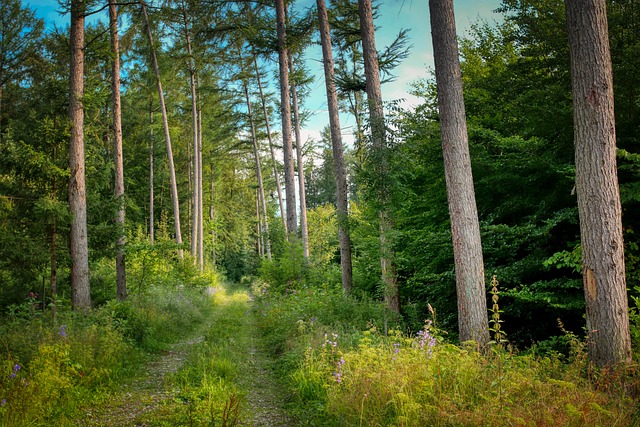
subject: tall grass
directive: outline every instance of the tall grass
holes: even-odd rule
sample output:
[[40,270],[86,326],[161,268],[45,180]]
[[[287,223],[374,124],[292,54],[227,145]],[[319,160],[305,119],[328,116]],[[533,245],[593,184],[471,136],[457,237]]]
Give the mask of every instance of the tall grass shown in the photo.
[[413,335],[400,328],[385,330],[385,325],[394,325],[389,316],[380,305],[342,297],[338,292],[310,290],[287,295],[271,295],[262,283],[256,308],[264,337],[282,361],[281,375],[287,378],[295,401],[291,406],[313,425],[394,426],[624,426],[631,425],[636,407],[633,398],[633,378],[622,379],[602,371],[596,371],[587,363],[584,345],[575,336],[566,338],[573,343],[573,353],[568,361],[557,355],[545,356],[521,353],[497,343],[487,354],[481,354],[472,344],[459,346],[447,343],[431,322],[425,323],[424,329]]
[[[163,274],[147,275],[144,287],[133,292],[127,302],[108,301],[85,316],[60,308],[55,319],[24,307],[13,307],[0,326],[0,426],[28,426],[72,425],[79,415],[80,408],[98,400],[101,395],[134,373],[150,352],[160,350],[182,337],[210,315],[212,308],[211,297],[205,292],[204,283],[215,285],[216,276],[199,276],[191,271],[177,271],[174,265],[159,269]],[[136,274],[136,258],[132,257],[132,279]],[[159,265],[167,262],[157,257],[153,262]],[[23,305],[34,304],[27,299]]]

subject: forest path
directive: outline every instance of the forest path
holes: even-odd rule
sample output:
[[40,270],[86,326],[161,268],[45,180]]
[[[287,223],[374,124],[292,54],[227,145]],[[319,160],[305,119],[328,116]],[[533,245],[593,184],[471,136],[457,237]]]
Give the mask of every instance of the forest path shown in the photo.
[[[261,344],[256,323],[256,316],[251,307],[251,300],[246,290],[232,285],[216,290],[214,312],[207,320],[185,339],[175,344],[144,366],[134,378],[122,385],[120,389],[96,406],[86,410],[83,419],[76,424],[83,427],[112,426],[116,427],[135,426],[143,427],[185,425],[213,425],[267,427],[283,427],[296,425],[283,408],[285,400],[282,387],[272,369],[274,361]],[[232,417],[221,425],[221,419],[205,422],[202,418],[188,416],[190,420],[185,420],[186,405],[175,382],[176,377],[202,346],[214,346],[229,356],[235,365],[237,375],[233,380],[239,391],[239,412],[237,418]]]

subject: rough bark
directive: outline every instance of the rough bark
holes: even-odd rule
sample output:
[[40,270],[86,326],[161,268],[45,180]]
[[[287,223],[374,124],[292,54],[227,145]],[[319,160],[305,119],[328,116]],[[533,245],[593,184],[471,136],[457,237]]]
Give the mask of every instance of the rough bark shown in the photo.
[[263,235],[265,239],[264,249],[265,247],[268,259],[272,258],[267,215],[267,210],[265,196],[264,185],[263,181],[259,154],[259,150],[255,127],[250,99],[246,81],[243,82],[251,130],[253,147],[256,167],[256,178],[258,182],[258,189],[259,193],[257,198],[260,202],[261,213],[263,220],[263,226],[261,225],[259,229],[259,234],[262,239]]
[[110,31],[111,33],[111,46],[113,58],[112,67],[112,96],[114,147],[115,197],[118,204],[118,208],[116,216],[116,223],[118,227],[118,235],[116,245],[116,287],[118,300],[122,301],[126,300],[127,295],[126,278],[126,269],[124,248],[125,242],[125,208],[124,197],[125,193],[124,184],[123,159],[123,144],[121,118],[120,81],[120,64],[118,30],[118,15],[115,0],[109,0]]
[[348,192],[341,134],[341,129],[339,117],[338,100],[334,78],[334,64],[331,43],[330,31],[325,0],[317,0],[318,13],[323,59],[328,108],[330,123],[330,131],[332,143],[337,194],[337,207],[341,265],[342,286],[344,294],[349,294],[352,289],[352,265],[350,236],[348,222]]
[[[167,113],[161,81],[159,68],[153,40],[152,34],[145,3],[141,3],[144,18],[147,29],[147,36],[149,41],[151,52],[151,58],[154,71],[156,78],[156,84],[159,98],[159,102],[162,115],[165,140],[169,167],[171,193],[174,216],[175,237],[177,245],[182,245],[182,241],[179,206],[179,202],[173,155],[169,129]],[[180,258],[183,258],[183,249],[178,250]]]
[[616,164],[616,141],[612,73],[606,13],[606,2],[602,0],[566,0],[566,9],[570,51],[574,114],[574,131],[576,174],[576,185],[580,222],[582,257],[582,270],[585,296],[590,360],[601,366],[610,366],[631,361],[631,347],[626,286],[620,200]]
[[295,189],[295,177],[293,159],[291,115],[289,88],[288,55],[288,51],[286,39],[285,16],[285,7],[284,0],[276,0],[276,14],[278,45],[279,69],[279,77],[281,100],[281,107],[282,131],[284,158],[284,174],[285,182],[287,233],[290,241],[296,240],[297,236],[297,211]]
[[262,86],[260,74],[256,57],[254,57],[254,64],[261,102],[266,128],[271,157],[273,166],[273,170],[278,198],[280,211],[284,229],[286,234],[287,229],[286,217],[282,194],[281,185],[277,165],[273,143],[271,135],[270,122]]
[[458,309],[459,335],[461,341],[474,340],[483,347],[489,340],[488,318],[486,303],[484,270],[478,218],[473,182],[460,69],[453,5],[453,0],[429,0],[437,87],[446,183],[453,243]]
[[[307,219],[306,196],[303,159],[302,154],[302,145],[300,127],[300,122],[297,89],[295,79],[292,78],[290,81],[294,123],[294,130],[296,147],[298,171],[299,197],[300,217],[300,225],[303,249],[303,254],[306,260],[309,258],[309,249],[308,230]],[[290,74],[294,74],[293,60],[292,56],[289,52],[289,66]]]
[[70,176],[68,194],[70,211],[72,215],[70,231],[71,261],[71,281],[72,303],[75,310],[87,312],[91,309],[91,304],[89,282],[88,248],[85,173],[84,128],[83,84],[84,70],[84,24],[85,2],[81,0],[73,0],[71,4],[71,15],[70,38],[71,47],[70,70],[70,93],[69,114],[71,125],[69,151],[69,158]]
[[399,291],[394,256],[393,241],[391,237],[393,222],[388,213],[388,206],[390,197],[388,189],[388,166],[385,154],[386,148],[386,135],[377,52],[376,48],[371,0],[358,0],[366,85],[371,131],[372,145],[374,152],[376,174],[379,181],[378,188],[378,202],[380,206],[379,213],[380,253],[381,270],[386,302],[388,307],[396,312],[400,311]]
[[[204,271],[204,230],[203,199],[203,160],[202,137],[203,134],[202,129],[202,113],[199,100],[198,105],[198,151],[199,191],[198,195],[199,213],[198,246],[198,261],[200,272]],[[198,94],[198,101],[199,99],[199,92]]]

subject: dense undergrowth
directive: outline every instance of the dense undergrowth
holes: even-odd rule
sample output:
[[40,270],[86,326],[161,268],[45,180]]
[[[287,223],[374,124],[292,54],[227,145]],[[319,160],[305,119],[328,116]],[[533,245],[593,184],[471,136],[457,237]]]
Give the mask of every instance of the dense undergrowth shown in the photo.
[[430,319],[421,331],[411,334],[404,331],[402,325],[378,303],[343,297],[338,289],[300,289],[286,294],[269,291],[269,285],[258,283],[253,291],[258,296],[255,308],[261,330],[267,345],[280,360],[279,373],[288,380],[294,399],[290,409],[309,425],[407,426],[583,426],[587,425],[628,426],[639,422],[637,404],[638,376],[633,369],[611,373],[596,370],[587,363],[585,344],[569,332],[561,339],[570,345],[569,355],[536,351],[518,352],[502,343],[481,354],[472,344],[454,345],[447,342],[446,334]]
[[[83,408],[101,400],[105,394],[135,374],[137,369],[153,354],[165,349],[171,343],[179,340],[199,325],[212,313],[211,297],[205,291],[205,284],[216,285],[217,276],[210,274],[201,275],[191,268],[185,268],[185,264],[162,259],[158,254],[147,254],[143,257],[131,256],[129,282],[138,284],[125,303],[109,299],[86,316],[64,308],[64,301],[59,301],[55,318],[50,309],[43,312],[34,295],[30,295],[23,304],[11,307],[0,328],[0,426],[16,426],[73,425]],[[96,271],[103,271],[104,275],[93,280],[108,282],[114,270],[105,266],[97,266]]]

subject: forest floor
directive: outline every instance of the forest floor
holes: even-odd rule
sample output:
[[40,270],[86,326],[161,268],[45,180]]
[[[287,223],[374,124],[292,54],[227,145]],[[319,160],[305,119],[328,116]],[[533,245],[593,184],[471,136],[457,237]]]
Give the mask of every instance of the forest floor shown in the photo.
[[[109,426],[149,426],[202,425],[191,417],[185,425],[185,401],[179,397],[180,391],[175,382],[176,373],[185,366],[193,352],[197,351],[198,344],[206,345],[208,340],[215,341],[212,345],[229,347],[235,358],[237,375],[235,382],[240,392],[238,417],[220,425],[230,425],[262,427],[271,426],[275,427],[296,425],[284,409],[283,389],[272,369],[274,361],[261,345],[255,325],[255,315],[251,309],[251,301],[245,290],[232,290],[222,289],[225,295],[217,300],[213,314],[199,327],[189,335],[149,361],[134,377],[127,381],[117,390],[92,407],[84,411],[83,418],[75,425],[86,427]],[[219,425],[214,419],[203,425]],[[217,333],[216,328],[227,329],[226,333]],[[219,343],[220,337],[230,342]]]

